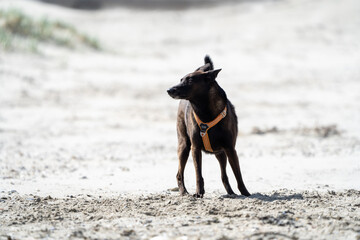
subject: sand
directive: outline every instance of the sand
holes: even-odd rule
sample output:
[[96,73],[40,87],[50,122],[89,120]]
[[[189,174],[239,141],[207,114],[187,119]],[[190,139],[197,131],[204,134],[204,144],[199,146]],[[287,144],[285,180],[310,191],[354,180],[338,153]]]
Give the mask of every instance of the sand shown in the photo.
[[[68,22],[83,32],[98,38],[105,50],[97,51],[85,48],[67,49],[48,44],[40,45],[40,53],[0,51],[0,239],[9,239],[284,239],[360,239],[360,67],[360,5],[357,0],[335,1],[297,1],[293,0],[244,2],[204,8],[155,10],[124,8],[115,8],[96,11],[78,11],[31,1],[2,0],[0,8],[18,7],[35,18],[46,16]],[[178,102],[167,96],[166,89],[177,83],[182,76],[202,65],[204,54],[210,54],[216,68],[222,68],[218,81],[236,108],[240,131],[236,147],[245,183],[253,197],[228,197],[221,182],[218,163],[212,155],[203,155],[203,168],[206,192],[203,199],[177,196],[175,175],[177,168],[175,120]],[[185,173],[185,184],[192,194],[195,190],[194,167],[190,158]],[[235,191],[236,184],[233,175],[228,168],[230,183]]]
[[68,196],[63,198],[41,197],[31,195],[19,196],[16,192],[0,199],[7,204],[3,210],[1,224],[5,223],[7,230],[3,229],[3,237],[8,236],[20,239],[31,238],[88,239],[218,239],[359,239],[360,191],[352,190],[338,192],[330,191],[320,194],[316,191],[307,191],[301,192],[286,190],[278,190],[263,194],[257,193],[248,198],[223,196],[215,194],[208,194],[202,199],[191,197],[179,197],[177,193],[167,192],[154,194],[140,195],[122,194],[115,197],[106,197],[87,195]]

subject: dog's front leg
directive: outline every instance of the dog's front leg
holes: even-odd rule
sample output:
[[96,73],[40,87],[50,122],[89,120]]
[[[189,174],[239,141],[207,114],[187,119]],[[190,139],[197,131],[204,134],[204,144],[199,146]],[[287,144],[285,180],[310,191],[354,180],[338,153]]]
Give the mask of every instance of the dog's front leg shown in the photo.
[[185,168],[188,158],[190,150],[190,144],[188,140],[183,138],[180,138],[179,141],[178,149],[178,153],[179,163],[178,172],[176,176],[178,184],[180,195],[183,195],[181,196],[188,194],[188,193],[185,187],[184,180],[184,172]]
[[192,152],[192,155],[195,168],[196,176],[196,193],[193,195],[198,198],[202,198],[205,192],[204,189],[204,181],[202,175],[202,156],[201,149],[193,147],[191,148]]
[[240,190],[241,194],[246,196],[250,196],[250,194],[246,188],[243,181],[240,168],[238,157],[235,149],[233,148],[226,150],[226,154],[228,157],[228,159],[234,174],[238,184],[238,189]]

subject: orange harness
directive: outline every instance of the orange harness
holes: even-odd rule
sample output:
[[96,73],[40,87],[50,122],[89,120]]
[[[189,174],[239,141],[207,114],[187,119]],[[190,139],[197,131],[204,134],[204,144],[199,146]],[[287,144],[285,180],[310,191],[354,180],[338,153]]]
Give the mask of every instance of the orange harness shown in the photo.
[[213,121],[206,123],[202,122],[199,118],[194,111],[194,117],[200,129],[200,135],[202,138],[204,146],[206,150],[206,151],[213,152],[213,150],[211,146],[208,134],[208,130],[214,126],[224,118],[226,117],[227,113],[227,109],[226,105],[224,109]]

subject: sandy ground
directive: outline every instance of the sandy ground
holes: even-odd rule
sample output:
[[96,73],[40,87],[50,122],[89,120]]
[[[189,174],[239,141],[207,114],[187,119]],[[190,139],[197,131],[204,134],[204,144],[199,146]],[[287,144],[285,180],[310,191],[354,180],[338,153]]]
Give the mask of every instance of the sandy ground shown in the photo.
[[[69,22],[82,31],[97,37],[106,50],[98,52],[85,49],[70,50],[48,45],[41,46],[41,54],[0,52],[0,237],[4,239],[72,238],[99,239],[360,239],[360,39],[360,4],[357,0],[335,1],[310,1],[306,0],[260,1],[186,10],[148,10],[121,8],[106,9],[94,12],[84,12],[28,1],[5,0],[0,2],[0,8],[15,6],[36,17],[47,16]],[[176,185],[175,176],[177,169],[175,121],[178,102],[167,96],[166,89],[178,82],[181,77],[201,65],[205,54],[210,54],[216,67],[222,68],[218,81],[236,107],[240,131],[237,148],[245,183],[253,196],[249,198],[228,198],[222,185],[217,161],[210,155],[204,155],[205,198],[180,197],[172,190]],[[195,192],[194,170],[190,159],[185,174],[185,182],[189,191]],[[236,186],[232,173],[228,170],[231,185]]]
[[61,198],[27,196],[19,196],[15,194],[3,199],[7,206],[3,211],[1,223],[5,225],[7,230],[3,230],[5,236],[14,236],[19,239],[32,238],[55,238],[64,239],[68,238],[95,239],[220,239],[359,239],[360,226],[359,222],[360,192],[353,190],[323,193],[304,191],[279,190],[263,194],[257,193],[248,198],[241,197],[231,198],[214,194],[209,194],[202,199],[198,199],[191,197],[180,197],[175,193],[148,194],[145,196],[122,194],[112,198],[87,195],[70,196]]

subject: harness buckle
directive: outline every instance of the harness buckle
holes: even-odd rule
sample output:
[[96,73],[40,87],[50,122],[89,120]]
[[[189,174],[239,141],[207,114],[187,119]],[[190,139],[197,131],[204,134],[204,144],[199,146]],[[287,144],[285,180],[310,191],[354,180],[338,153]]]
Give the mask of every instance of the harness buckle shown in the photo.
[[207,124],[203,123],[201,123],[200,126],[200,130],[202,131],[206,131],[209,127]]
[[205,136],[208,128],[210,127],[207,125],[208,124],[202,123],[199,125],[200,129],[200,133],[201,137]]

